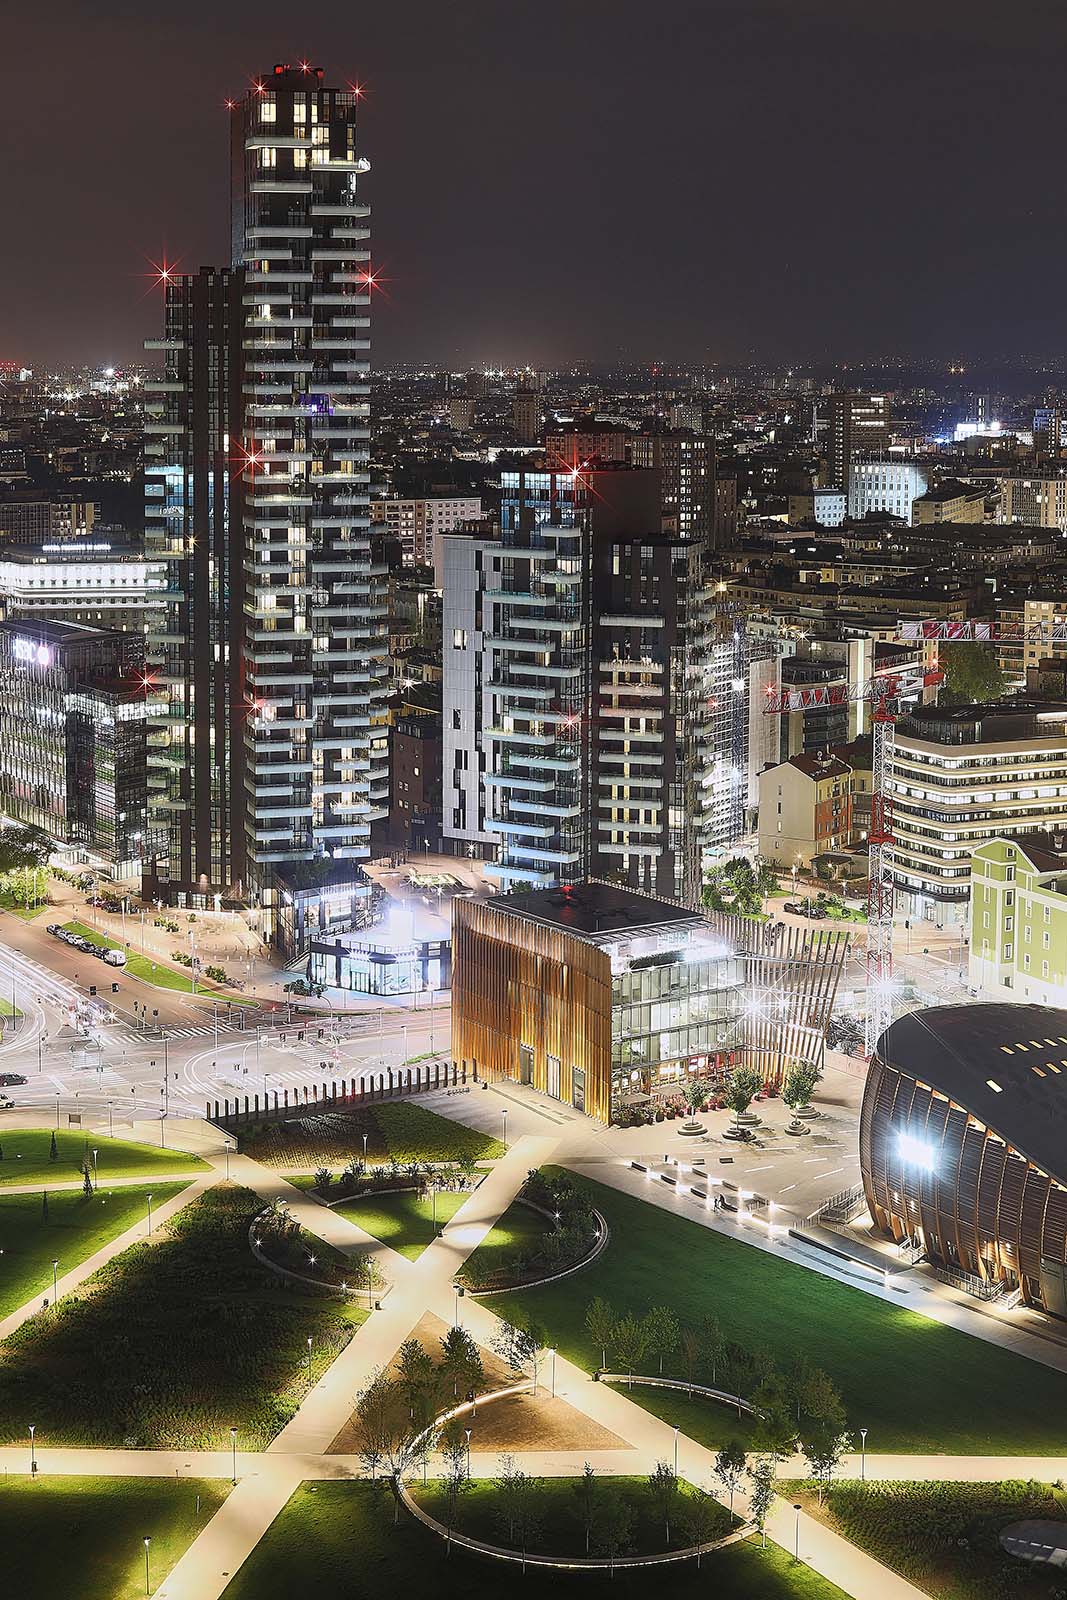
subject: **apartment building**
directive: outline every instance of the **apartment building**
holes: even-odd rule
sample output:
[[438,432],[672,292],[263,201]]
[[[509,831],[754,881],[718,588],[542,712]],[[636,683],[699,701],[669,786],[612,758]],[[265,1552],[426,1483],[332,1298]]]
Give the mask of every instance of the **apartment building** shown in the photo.
[[1067,477],[1006,477],[1000,480],[1001,502],[1000,521],[1015,522],[1044,527],[1054,527],[1067,532]]
[[1062,830],[996,836],[974,850],[971,860],[969,983],[983,999],[1028,1001],[1061,1008],[1067,995],[1067,826]]
[[1067,827],[1067,704],[1019,700],[978,706],[916,708],[897,724],[889,773],[889,791],[893,804],[894,836],[892,867],[901,915],[933,921],[939,928],[967,922],[972,852],[987,840],[1014,832]]
[[375,504],[375,511],[385,525],[388,536],[401,542],[404,563],[434,567],[436,584],[440,587],[442,555],[441,537],[465,522],[478,519],[482,516],[482,502],[479,496],[430,496],[410,499],[390,498]]
[[820,753],[800,753],[759,775],[759,848],[761,856],[785,870],[809,870],[820,857],[864,847],[869,827],[872,784],[871,739],[858,739]]

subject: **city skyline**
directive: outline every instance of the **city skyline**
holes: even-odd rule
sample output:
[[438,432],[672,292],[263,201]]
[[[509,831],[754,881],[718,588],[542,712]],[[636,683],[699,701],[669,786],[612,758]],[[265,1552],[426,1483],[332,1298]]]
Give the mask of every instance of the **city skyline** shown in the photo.
[[[1067,26],[1048,6],[1029,7],[1006,36],[990,7],[941,6],[934,18],[907,4],[887,18],[859,17],[836,0],[813,0],[800,14],[774,0],[669,7],[667,28],[653,34],[634,4],[497,8],[477,1],[442,13],[419,3],[351,25],[337,6],[322,6],[302,39],[275,3],[219,20],[192,3],[180,29],[113,0],[88,28],[77,8],[59,4],[45,50],[39,24],[23,17],[8,24],[12,60],[46,60],[55,91],[47,119],[34,112],[33,73],[11,85],[0,117],[10,161],[9,208],[23,223],[7,254],[0,357],[33,362],[134,360],[157,319],[149,264],[164,255],[186,271],[225,257],[226,191],[214,161],[228,97],[239,98],[262,62],[307,58],[342,69],[366,89],[363,117],[385,290],[378,306],[376,362],[419,360],[460,366],[499,362],[825,360],[899,352],[975,355],[1007,349],[1050,349],[1039,296],[1031,288],[1037,261],[1064,242],[1046,196],[1054,190],[1055,39]],[[106,42],[108,64],[87,77],[80,66]]]

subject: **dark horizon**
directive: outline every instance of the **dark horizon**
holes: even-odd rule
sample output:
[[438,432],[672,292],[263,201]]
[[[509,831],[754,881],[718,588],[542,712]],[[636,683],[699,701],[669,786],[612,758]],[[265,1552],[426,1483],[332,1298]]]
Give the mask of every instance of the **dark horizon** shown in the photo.
[[165,255],[183,270],[227,260],[228,96],[279,61],[310,57],[336,83],[352,77],[368,86],[360,142],[370,161],[374,262],[386,281],[375,312],[375,364],[493,365],[650,362],[830,364],[893,355],[994,363],[1021,349],[1057,360],[1067,341],[1051,330],[1041,283],[1067,243],[1067,223],[1059,212],[1059,64],[1067,37],[1067,14],[1042,0],[1010,18],[987,3],[900,4],[888,15],[864,15],[842,0],[670,0],[654,14],[631,0],[497,4],[492,0],[460,0],[448,9],[419,0],[357,19],[333,0],[317,7],[306,37],[292,37],[290,8],[271,0],[229,13],[189,0],[178,23],[122,0],[105,0],[91,18],[71,0],[57,0],[45,17],[8,19],[8,76],[0,119],[7,161],[8,246],[0,265],[0,358],[40,365],[138,361],[161,320],[149,263]]

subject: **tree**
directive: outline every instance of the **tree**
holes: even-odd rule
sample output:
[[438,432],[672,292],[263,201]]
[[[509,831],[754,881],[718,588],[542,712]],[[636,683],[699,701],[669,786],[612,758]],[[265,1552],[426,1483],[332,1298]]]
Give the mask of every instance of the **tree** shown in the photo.
[[636,1318],[629,1313],[616,1324],[614,1335],[616,1352],[624,1370],[631,1378],[634,1371],[640,1364],[648,1348],[648,1331],[645,1322]]
[[602,1357],[601,1368],[607,1370],[607,1351],[613,1340],[616,1324],[616,1317],[613,1309],[608,1302],[601,1297],[596,1297],[587,1308],[585,1319],[586,1330],[594,1345],[600,1348]]
[[452,1421],[441,1431],[440,1446],[445,1465],[446,1502],[448,1518],[447,1529],[448,1533],[447,1548],[450,1553],[452,1532],[460,1496],[468,1488],[469,1480],[467,1472],[467,1444],[465,1432],[458,1421]]
[[728,1108],[735,1112],[735,1127],[739,1125],[739,1118],[748,1108],[752,1100],[762,1087],[763,1081],[762,1073],[756,1067],[745,1065],[737,1066],[731,1075],[724,1098]]
[[806,1439],[803,1446],[811,1475],[818,1483],[818,1498],[821,1506],[824,1490],[829,1488],[833,1475],[839,1465],[842,1456],[850,1444],[850,1435],[843,1431],[838,1432],[823,1422],[815,1426]]
[[429,1355],[416,1339],[408,1339],[400,1346],[396,1380],[397,1386],[408,1407],[413,1432],[425,1427],[431,1419],[433,1394],[438,1378],[438,1371]]
[[673,1355],[678,1347],[680,1329],[678,1321],[670,1307],[658,1306],[650,1309],[644,1319],[648,1349],[658,1355],[659,1373],[662,1376],[665,1356]]
[[766,1520],[775,1498],[774,1481],[774,1463],[769,1457],[761,1457],[749,1473],[752,1485],[749,1500],[751,1518],[761,1535],[762,1548],[766,1549]]
[[755,1431],[755,1440],[758,1448],[766,1453],[772,1464],[792,1454],[797,1444],[797,1428],[789,1391],[783,1378],[776,1372],[771,1372],[762,1380],[752,1399],[758,1413]]
[[499,1457],[500,1472],[494,1483],[496,1494],[496,1512],[502,1528],[506,1528],[509,1545],[515,1543],[515,1530],[519,1512],[522,1491],[518,1480],[524,1476],[516,1467],[514,1456],[506,1452]]
[[717,1453],[714,1464],[714,1474],[729,1497],[729,1507],[732,1515],[735,1493],[743,1483],[746,1470],[746,1452],[738,1440],[729,1440]]
[[541,1493],[541,1480],[520,1472],[516,1478],[516,1511],[515,1530],[523,1557],[523,1570],[525,1574],[525,1558],[530,1544],[534,1542],[541,1528],[542,1522]]
[[53,848],[50,836],[41,829],[31,825],[0,828],[0,874],[5,874],[28,868],[41,867],[47,864]]
[[938,663],[945,675],[941,693],[944,703],[982,703],[999,699],[1004,695],[1007,686],[1005,675],[999,665],[995,651],[985,645],[975,642],[958,642],[939,646]]
[[696,1382],[701,1360],[701,1345],[699,1333],[690,1327],[682,1327],[679,1343],[685,1375],[690,1385]]
[[59,1155],[55,1131],[51,1135],[49,1157],[50,1161],[57,1161]]
[[706,1370],[710,1372],[711,1386],[716,1388],[718,1375],[725,1363],[727,1352],[727,1342],[717,1318],[711,1313],[702,1318],[700,1330],[700,1340],[703,1360]]
[[443,1355],[441,1369],[446,1379],[452,1379],[454,1398],[458,1398],[461,1387],[464,1395],[471,1391],[477,1392],[484,1381],[484,1369],[478,1346],[467,1330],[454,1325],[440,1341]]
[[380,1469],[385,1468],[392,1476],[403,1470],[415,1431],[405,1397],[399,1382],[379,1370],[357,1397],[355,1413],[356,1429],[356,1452],[365,1468],[375,1480]]
[[670,1522],[678,1492],[678,1477],[667,1463],[659,1461],[648,1479],[649,1489],[655,1506],[664,1522],[666,1535],[666,1544],[670,1544]]
[[93,1184],[88,1160],[87,1159],[82,1168],[83,1174],[83,1199],[90,1200],[93,1195]]
[[595,1519],[597,1496],[594,1468],[586,1461],[581,1477],[576,1484],[575,1492],[578,1503],[578,1513],[585,1532],[585,1554],[589,1555],[591,1538]]
[[48,1220],[48,1194],[46,1190],[42,1192],[42,1220]]
[[532,1324],[524,1330],[504,1321],[493,1341],[492,1348],[505,1362],[514,1374],[526,1374],[531,1377],[535,1394],[537,1388],[538,1374],[545,1347],[545,1332],[538,1324]]
[[794,1386],[796,1395],[798,1428],[804,1438],[814,1429],[825,1429],[835,1433],[841,1432],[846,1424],[846,1415],[840,1393],[831,1379],[822,1369],[810,1366],[805,1361],[800,1368],[800,1375]]
[[820,1076],[818,1069],[813,1063],[796,1061],[790,1065],[786,1073],[782,1089],[782,1098],[784,1103],[795,1116],[799,1108],[807,1104]]
[[612,1576],[615,1558],[629,1549],[632,1539],[633,1518],[630,1506],[621,1495],[605,1495],[598,1504],[593,1537],[595,1552],[609,1557]]
[[[702,1546],[714,1539],[720,1528],[721,1511],[714,1497],[701,1490],[697,1490],[680,1500],[676,1518],[688,1543],[697,1546]],[[703,1551],[698,1551],[697,1566],[699,1571]]]

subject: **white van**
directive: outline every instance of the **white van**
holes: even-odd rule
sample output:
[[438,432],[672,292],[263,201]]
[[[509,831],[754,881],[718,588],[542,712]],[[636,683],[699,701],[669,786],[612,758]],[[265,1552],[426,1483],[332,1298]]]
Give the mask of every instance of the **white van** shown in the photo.
[[117,949],[109,949],[104,952],[104,959],[106,963],[114,967],[124,967],[127,961],[127,957],[124,951]]

